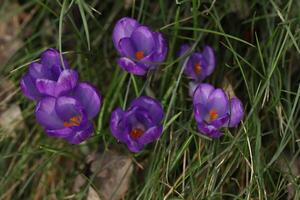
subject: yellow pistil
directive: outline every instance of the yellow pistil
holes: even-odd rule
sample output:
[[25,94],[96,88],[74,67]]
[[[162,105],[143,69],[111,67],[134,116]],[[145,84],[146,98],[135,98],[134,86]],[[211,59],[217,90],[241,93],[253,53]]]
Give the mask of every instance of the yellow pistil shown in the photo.
[[197,75],[199,75],[201,73],[202,69],[201,65],[199,64],[201,63],[196,63],[194,66],[194,70]]
[[216,110],[215,109],[211,109],[209,112],[209,121],[212,121],[218,118],[218,114]]
[[135,56],[137,60],[141,60],[144,56],[144,51],[137,51],[135,54]]
[[135,140],[141,137],[144,133],[145,132],[141,129],[139,128],[135,128],[131,130],[130,134],[131,138],[135,139]]
[[71,118],[70,117],[69,121],[65,121],[64,123],[64,127],[69,127],[67,128],[75,126],[79,126],[81,122],[81,117],[79,116],[75,116]]

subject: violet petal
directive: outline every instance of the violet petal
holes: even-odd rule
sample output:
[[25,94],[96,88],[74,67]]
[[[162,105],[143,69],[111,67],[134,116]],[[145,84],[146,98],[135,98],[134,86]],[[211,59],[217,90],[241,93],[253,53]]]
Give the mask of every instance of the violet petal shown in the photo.
[[234,97],[230,100],[231,105],[230,107],[231,111],[230,114],[229,127],[235,127],[239,124],[242,119],[244,115],[244,111],[242,103],[238,98]]
[[139,26],[139,23],[135,20],[131,18],[126,17],[119,19],[115,26],[113,32],[113,37],[112,35],[114,45],[116,49],[120,52],[121,52],[119,45],[119,41],[123,38],[129,38],[134,30]]
[[162,126],[155,126],[150,128],[138,139],[138,143],[145,145],[152,142],[156,140],[161,136],[163,128]]
[[118,108],[112,112],[110,119],[110,129],[113,136],[118,140],[122,142],[125,142],[126,138],[126,132],[128,131],[128,127],[127,129],[126,124],[124,118],[125,112],[119,108]]
[[137,51],[142,51],[147,55],[152,51],[155,45],[155,42],[153,37],[152,32],[148,27],[144,26],[140,26],[134,30],[131,36],[131,40],[132,40]]
[[118,64],[121,68],[130,73],[137,75],[145,75],[147,72],[145,68],[144,69],[143,65],[136,63],[128,58],[124,57],[120,57],[122,58],[118,59]]
[[37,105],[35,112],[36,118],[37,120],[41,125],[47,129],[59,129],[64,128],[63,123],[63,122],[56,113],[55,106],[56,99],[52,97],[46,97],[39,101],[39,102]]
[[60,129],[48,129],[45,131],[48,136],[53,137],[62,138],[66,138],[73,134],[73,130],[70,128],[64,128]]
[[210,94],[207,106],[210,111],[212,109],[217,111],[218,115],[218,116],[222,116],[228,113],[229,108],[229,104],[227,95],[225,93],[222,89],[216,89]]
[[193,102],[194,106],[196,104],[202,103],[200,104],[206,105],[208,101],[208,99],[210,95],[214,90],[214,87],[212,85],[204,83],[200,84],[199,84],[195,90],[193,97]]
[[150,115],[154,122],[154,123],[158,123],[163,119],[164,115],[163,109],[162,106],[158,100],[157,102],[157,100],[147,96],[142,96],[138,98],[137,98],[131,102],[130,107],[137,106],[143,108],[149,112],[149,117]]
[[218,138],[224,134],[217,129],[217,128],[212,125],[208,125],[203,122],[199,123],[198,124],[198,128],[200,132],[207,136],[214,138]]
[[84,141],[89,138],[92,134],[94,130],[94,127],[92,123],[88,123],[85,129],[84,129],[77,131],[73,132],[73,134],[70,134],[69,137],[65,138],[69,143],[74,144],[78,144]]
[[207,62],[207,66],[206,71],[207,75],[213,74],[211,73],[213,72],[215,68],[216,62],[214,51],[210,46],[205,46],[202,53],[203,55],[203,56]]
[[37,89],[35,85],[35,80],[33,80],[29,73],[26,73],[22,78],[20,84],[22,92],[26,97],[32,100],[34,100],[39,101],[42,96]]
[[74,70],[63,70],[60,75],[56,84],[56,88],[55,95],[57,97],[61,95],[65,94],[69,92],[76,87],[78,79],[78,73]]
[[96,88],[91,85],[87,83],[82,82],[78,84],[74,91],[74,96],[81,104],[84,107],[87,114],[89,118],[91,118],[95,117],[98,113],[100,109],[101,103],[101,96],[97,90],[96,89]]

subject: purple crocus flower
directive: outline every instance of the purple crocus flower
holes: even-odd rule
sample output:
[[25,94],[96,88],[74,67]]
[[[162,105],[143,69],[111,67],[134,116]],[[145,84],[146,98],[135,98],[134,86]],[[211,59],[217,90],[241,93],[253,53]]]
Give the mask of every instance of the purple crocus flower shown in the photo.
[[113,31],[113,42],[115,47],[118,51],[121,56],[118,60],[118,64],[121,68],[130,73],[137,75],[144,75],[148,72],[146,71],[156,68],[158,64],[164,60],[166,56],[167,52],[167,44],[161,33],[151,31],[148,27],[141,25],[135,20],[131,18],[125,17],[119,20],[116,24]]
[[224,134],[218,130],[223,127],[233,127],[237,126],[242,119],[244,114],[243,106],[240,100],[236,97],[229,99],[228,97],[222,89],[215,89],[212,85],[203,83],[204,84],[199,84],[194,93],[193,98],[194,113],[196,121],[197,122],[199,131],[205,135],[214,138],[218,138]]
[[[195,80],[199,82],[203,80],[213,72],[216,64],[214,51],[211,47],[207,46],[205,46],[202,52],[195,52],[193,53],[184,60],[183,66],[185,69],[184,71],[186,75]],[[181,46],[179,54],[181,56],[188,52],[188,51],[191,47],[189,45],[185,44]]]
[[71,91],[65,95],[57,97],[57,98],[49,96],[42,98],[38,103],[35,112],[36,118],[38,122],[42,125],[45,130],[46,134],[52,137],[56,137],[61,138],[66,140],[72,144],[77,144],[83,141],[89,137],[92,133],[94,129],[92,124],[91,119],[96,116],[100,109],[101,103],[101,97],[98,93],[95,88],[87,83],[81,82],[83,83],[78,83],[76,87]]
[[156,100],[152,98],[146,96],[142,96],[132,101],[128,109],[124,111],[120,108],[115,109],[111,115],[110,124],[110,128],[113,136],[117,139],[123,143],[127,144],[129,150],[133,152],[137,152],[141,151],[146,144],[150,143],[159,138],[162,133],[163,126],[162,128],[161,122],[164,116],[163,108],[160,103]]
[[56,50],[51,48],[44,51],[41,55],[40,62],[34,62],[30,64],[29,71],[22,77],[21,84],[21,88],[24,95],[30,99],[38,101],[43,97],[48,95],[56,97],[62,94],[75,87],[78,79],[78,74],[74,70],[70,70],[67,61],[64,60],[64,65],[66,69],[64,71],[62,64],[59,52]]

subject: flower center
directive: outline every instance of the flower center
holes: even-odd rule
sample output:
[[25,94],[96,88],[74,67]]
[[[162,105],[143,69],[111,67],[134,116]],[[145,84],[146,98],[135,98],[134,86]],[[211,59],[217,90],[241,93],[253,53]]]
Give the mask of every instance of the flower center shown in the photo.
[[135,54],[135,56],[137,60],[141,60],[144,56],[144,51],[137,51]]
[[68,120],[70,121],[65,121],[64,123],[64,127],[68,127],[67,128],[75,126],[79,126],[81,122],[81,117],[79,116],[76,116],[72,117]]
[[216,110],[215,109],[211,109],[209,112],[209,122],[214,120],[218,118],[218,114]]
[[194,66],[194,70],[197,75],[199,75],[201,72],[202,68],[200,64],[201,63],[196,63]]
[[144,130],[143,130],[139,128],[135,128],[131,130],[130,134],[131,138],[136,140],[137,139],[141,137],[144,133]]

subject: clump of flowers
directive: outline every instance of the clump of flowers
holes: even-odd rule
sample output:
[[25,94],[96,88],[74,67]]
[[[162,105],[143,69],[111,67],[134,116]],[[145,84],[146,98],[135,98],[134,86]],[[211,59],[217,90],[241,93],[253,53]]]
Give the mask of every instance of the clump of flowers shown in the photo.
[[147,96],[143,96],[137,98],[132,101],[128,109],[124,112],[120,107],[114,110],[111,116],[110,123],[110,128],[112,133],[115,138],[122,142],[126,144],[130,151],[134,152],[138,152],[142,150],[146,144],[150,143],[156,140],[161,136],[163,128],[161,122],[164,116],[163,109],[159,101]]
[[[21,88],[24,95],[30,99],[37,102],[35,113],[37,121],[44,129],[47,135],[63,139],[73,144],[78,144],[90,137],[94,130],[92,120],[97,114],[101,107],[101,96],[93,86],[85,82],[80,82],[76,71],[71,69],[67,61],[54,49],[48,49],[42,53],[40,61],[30,64],[29,71],[21,78]],[[205,46],[202,51],[197,51],[186,57],[183,63],[184,73],[193,80],[189,85],[189,93],[193,98],[193,109],[198,128],[201,133],[213,138],[217,138],[223,135],[220,128],[237,126],[243,118],[244,112],[242,102],[236,97],[229,97],[223,90],[206,83],[200,83],[215,70],[216,62],[215,54],[211,47]],[[124,17],[117,22],[113,31],[113,42],[121,57],[118,60],[119,66],[127,72],[137,75],[145,75],[148,71],[156,68],[166,57],[168,48],[166,42],[161,33],[152,31],[146,26],[140,24],[132,18]],[[126,144],[129,150],[133,152],[139,152],[148,144],[158,139],[161,135],[163,130],[162,121],[164,117],[164,112],[161,103],[157,100],[147,96],[141,96],[131,102],[127,110],[117,108],[112,112],[110,120],[110,129],[113,136],[118,140]],[[192,48],[186,44],[181,46],[179,55],[184,56]]]
[[21,87],[24,95],[29,98],[38,102],[37,103],[35,113],[37,121],[42,125],[47,135],[64,139],[70,143],[77,144],[87,139],[93,133],[94,129],[91,119],[96,116],[100,109],[101,105],[101,97],[95,88],[88,83],[78,81],[78,75],[76,71],[69,69],[68,63],[64,59],[64,65],[61,61],[59,52],[54,49],[48,49],[41,54],[41,61],[32,63],[29,68],[29,72],[23,76],[21,83]]
[[157,32],[154,32],[147,27],[140,24],[135,20],[131,18],[125,17],[119,20],[116,24],[113,31],[113,42],[115,47],[118,51],[121,56],[118,60],[118,64],[121,68],[130,73],[137,75],[145,75],[148,71],[156,68],[160,62],[164,61],[167,53],[167,44],[161,33]]
[[204,83],[198,85],[194,92],[193,97],[193,106],[195,118],[198,126],[199,131],[205,135],[214,138],[218,138],[224,134],[219,130],[223,127],[234,127],[238,125],[242,119],[244,114],[243,106],[240,100],[236,97],[229,98],[222,89],[216,88],[209,84]]
[[[215,55],[213,49],[209,46],[205,46],[202,52],[194,52],[184,60],[183,66],[184,68],[184,73],[189,77],[193,79],[194,81],[199,82],[203,81],[207,76],[211,75],[215,68],[216,63],[215,59]],[[189,45],[185,44],[181,46],[179,54],[181,56],[188,52],[191,47]]]

